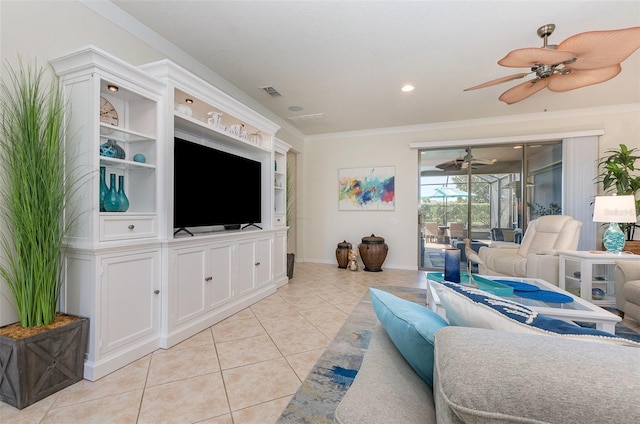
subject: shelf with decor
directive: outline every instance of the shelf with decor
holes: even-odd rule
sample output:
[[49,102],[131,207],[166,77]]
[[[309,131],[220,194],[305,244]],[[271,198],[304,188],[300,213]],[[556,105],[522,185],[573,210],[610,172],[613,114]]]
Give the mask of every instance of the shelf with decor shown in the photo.
[[276,138],[275,144],[273,165],[274,177],[274,226],[279,227],[286,226],[287,192],[287,153],[291,146],[284,142]]
[[208,99],[184,91],[176,87],[173,94],[174,102],[174,116],[177,120],[176,127],[208,137],[213,137],[235,145],[239,142],[248,146],[255,147],[268,151],[273,149],[273,135],[269,129],[260,128],[261,124],[251,119],[245,111],[234,110],[212,99]]
[[[72,234],[66,241],[64,289],[61,302],[63,311],[89,318],[90,331],[84,374],[85,379],[95,380],[157,349],[160,337],[161,291],[161,247],[158,230],[165,213],[160,206],[160,181],[164,172],[159,160],[162,156],[160,115],[163,103],[163,84],[134,67],[95,47],[87,46],[50,61],[59,78],[70,108],[69,123],[65,151],[69,176],[80,181],[77,193],[68,206],[77,216]],[[105,190],[110,193],[111,187],[125,194],[115,193],[108,211],[105,207]]]
[[573,294],[600,306],[616,306],[615,287],[613,273],[616,261],[623,260],[640,261],[640,255],[629,254],[625,253],[617,254],[600,251],[559,251],[559,287]]

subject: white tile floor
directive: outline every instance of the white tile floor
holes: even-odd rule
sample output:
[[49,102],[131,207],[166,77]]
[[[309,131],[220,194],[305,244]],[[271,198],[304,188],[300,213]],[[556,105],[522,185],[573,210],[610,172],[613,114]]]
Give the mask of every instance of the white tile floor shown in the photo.
[[424,272],[387,269],[381,272],[350,271],[326,264],[297,263],[295,267],[294,278],[273,295],[167,350],[159,350],[95,382],[83,380],[20,411],[0,401],[0,423],[84,424],[93,423],[147,423],[266,424],[275,422],[301,383],[350,313],[371,286],[388,285],[426,288]]

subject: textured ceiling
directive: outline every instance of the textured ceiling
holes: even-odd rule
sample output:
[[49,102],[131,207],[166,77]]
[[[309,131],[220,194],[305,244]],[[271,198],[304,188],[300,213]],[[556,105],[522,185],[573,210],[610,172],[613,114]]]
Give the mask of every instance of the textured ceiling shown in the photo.
[[[305,135],[372,129],[611,105],[640,103],[640,50],[622,63],[622,73],[608,82],[563,93],[554,93],[544,90],[516,104],[506,105],[498,100],[499,94],[523,80],[465,93],[463,88],[526,70],[500,67],[496,62],[511,50],[524,47],[542,47],[542,41],[536,34],[537,27],[549,23],[557,24],[555,32],[550,38],[550,44],[558,44],[566,38],[580,32],[640,26],[640,1],[244,1],[184,1],[112,1],[120,8],[206,66]],[[291,122],[288,117],[324,113],[329,123],[306,125]],[[282,96],[273,98],[262,90],[264,86],[273,86]],[[405,82],[417,86],[412,93],[402,93],[400,89]],[[300,106],[304,110],[291,112],[289,106]]]

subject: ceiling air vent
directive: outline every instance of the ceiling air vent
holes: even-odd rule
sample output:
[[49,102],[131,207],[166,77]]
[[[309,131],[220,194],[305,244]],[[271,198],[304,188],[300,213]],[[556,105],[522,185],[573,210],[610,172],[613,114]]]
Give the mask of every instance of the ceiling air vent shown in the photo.
[[324,113],[318,113],[314,114],[311,114],[295,116],[286,118],[292,121],[295,125],[302,126],[313,126],[328,125],[332,122],[328,118]]
[[267,87],[261,87],[262,90],[272,97],[280,97],[281,95],[274,87],[270,86],[265,86]]

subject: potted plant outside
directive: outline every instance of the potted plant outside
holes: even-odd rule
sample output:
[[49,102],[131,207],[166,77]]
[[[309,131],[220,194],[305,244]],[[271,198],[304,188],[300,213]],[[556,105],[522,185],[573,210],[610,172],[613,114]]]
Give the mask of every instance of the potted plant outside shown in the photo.
[[62,280],[64,240],[73,220],[65,214],[65,207],[75,183],[65,177],[64,139],[66,107],[61,89],[50,67],[39,67],[20,59],[18,70],[5,63],[8,76],[0,85],[0,166],[3,180],[0,184],[0,216],[7,231],[3,231],[0,240],[3,257],[0,261],[0,277],[9,289],[19,322],[0,328],[0,400],[21,409],[61,389],[82,379],[88,332],[88,319],[58,313],[58,307]]
[[[636,206],[636,216],[640,215],[640,200],[635,196],[640,189],[640,170],[637,169],[635,163],[640,157],[638,154],[640,151],[636,148],[629,149],[625,144],[620,144],[618,148],[605,151],[607,155],[599,159],[598,167],[602,170],[598,177],[598,182],[603,183],[603,188],[606,193],[615,193],[619,195],[634,195]],[[620,227],[626,235],[626,241],[624,250],[630,251],[636,254],[640,254],[640,241],[634,241],[635,228],[638,227],[637,223],[620,223]]]

